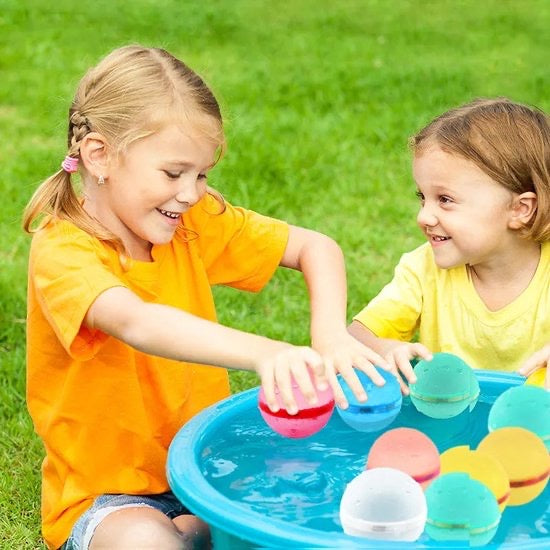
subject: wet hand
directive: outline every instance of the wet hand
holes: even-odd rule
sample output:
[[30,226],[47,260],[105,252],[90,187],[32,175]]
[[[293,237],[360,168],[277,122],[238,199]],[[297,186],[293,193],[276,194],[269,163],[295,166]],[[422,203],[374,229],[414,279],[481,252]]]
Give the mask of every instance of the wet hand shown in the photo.
[[368,397],[355,372],[355,368],[364,372],[378,386],[384,385],[385,381],[377,371],[374,365],[390,370],[390,365],[378,354],[358,341],[345,330],[339,333],[331,333],[330,337],[318,339],[313,343],[313,347],[322,355],[325,366],[326,376],[333,390],[336,404],[341,408],[347,408],[348,404],[343,391],[337,379],[337,374],[341,374],[357,399],[362,402],[366,401]]
[[419,358],[427,360],[430,360],[434,357],[425,345],[418,343],[411,343],[405,342],[394,347],[385,355],[392,371],[399,381],[402,393],[407,396],[410,392],[407,384],[403,379],[402,374],[409,383],[415,383],[417,379],[410,361],[415,358]]
[[329,387],[322,358],[317,352],[308,347],[286,345],[271,356],[264,360],[257,366],[256,371],[260,377],[265,396],[266,402],[272,412],[277,412],[280,408],[276,395],[277,388],[281,401],[288,414],[297,414],[298,408],[292,387],[294,382],[310,406],[318,403],[317,390],[321,391]]
[[546,367],[546,377],[544,385],[545,389],[550,390],[550,343],[529,357],[522,366],[518,369],[518,373],[527,377],[539,369]]

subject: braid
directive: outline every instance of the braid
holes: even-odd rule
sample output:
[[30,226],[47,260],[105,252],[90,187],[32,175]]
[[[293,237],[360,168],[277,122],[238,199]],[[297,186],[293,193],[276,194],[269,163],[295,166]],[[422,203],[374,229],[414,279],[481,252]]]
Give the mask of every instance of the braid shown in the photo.
[[[74,190],[71,179],[71,174],[62,168],[45,181],[36,191],[25,210],[23,218],[23,228],[30,233],[35,231],[31,224],[42,214],[49,215],[70,221],[85,231],[110,244],[121,253],[121,258],[125,257],[121,241],[108,230],[99,224],[88,215],[83,208]],[[91,132],[91,125],[87,117],[76,109],[71,108],[69,117],[68,138],[68,156],[75,158],[80,158],[80,145],[85,136]]]
[[80,157],[80,144],[82,140],[91,130],[91,126],[87,117],[82,114],[77,110],[76,110],[70,114],[68,132],[68,155],[75,157]]

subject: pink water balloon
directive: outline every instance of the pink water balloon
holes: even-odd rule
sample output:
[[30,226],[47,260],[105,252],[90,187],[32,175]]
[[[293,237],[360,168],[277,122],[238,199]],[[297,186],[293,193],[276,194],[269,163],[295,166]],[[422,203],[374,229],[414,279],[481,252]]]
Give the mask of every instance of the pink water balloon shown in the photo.
[[328,422],[333,412],[335,404],[332,390],[329,386],[326,390],[317,390],[318,402],[316,405],[312,405],[307,402],[296,383],[293,383],[292,387],[294,395],[298,408],[297,414],[293,415],[289,414],[284,407],[278,390],[276,388],[276,396],[280,409],[276,412],[271,411],[268,406],[265,399],[265,395],[261,387],[259,394],[259,410],[266,423],[276,432],[284,437],[293,438],[305,438],[321,430]]

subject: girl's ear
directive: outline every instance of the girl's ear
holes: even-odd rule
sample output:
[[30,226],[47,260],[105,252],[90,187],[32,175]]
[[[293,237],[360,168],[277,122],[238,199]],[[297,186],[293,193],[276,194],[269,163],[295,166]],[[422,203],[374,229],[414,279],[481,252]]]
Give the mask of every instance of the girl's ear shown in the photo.
[[526,226],[534,215],[537,209],[537,195],[533,192],[526,192],[518,195],[514,198],[511,208],[511,214],[509,222],[509,228],[514,229],[520,229]]
[[109,144],[103,135],[96,132],[91,132],[82,139],[80,146],[80,158],[85,167],[86,171],[95,178],[98,178],[99,176],[108,177],[109,159]]

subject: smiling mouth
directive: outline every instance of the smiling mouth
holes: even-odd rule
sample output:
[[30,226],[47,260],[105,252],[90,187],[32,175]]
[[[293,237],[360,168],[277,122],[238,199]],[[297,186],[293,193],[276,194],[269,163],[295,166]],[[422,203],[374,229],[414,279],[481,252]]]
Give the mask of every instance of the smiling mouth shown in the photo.
[[446,241],[451,239],[450,237],[434,235],[429,235],[430,240],[437,242],[441,242]]
[[158,208],[156,210],[158,211],[163,215],[171,219],[178,219],[180,216],[181,214],[182,213],[169,211]]

